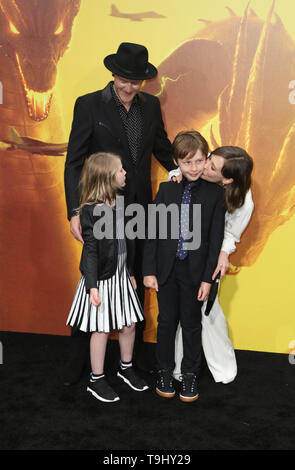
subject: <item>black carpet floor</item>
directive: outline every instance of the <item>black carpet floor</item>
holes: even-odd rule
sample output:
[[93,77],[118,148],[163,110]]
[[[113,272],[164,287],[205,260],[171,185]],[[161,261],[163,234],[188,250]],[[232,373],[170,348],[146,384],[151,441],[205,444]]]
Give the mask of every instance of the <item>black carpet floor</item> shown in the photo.
[[[3,362],[0,366],[1,385],[0,398],[1,427],[0,432],[0,447],[2,451],[28,450],[32,451],[49,450],[83,451],[88,450],[104,452],[108,456],[110,451],[127,451],[128,456],[132,451],[143,450],[151,454],[163,451],[240,450],[293,450],[295,446],[294,419],[295,413],[295,365],[289,364],[288,355],[237,350],[238,375],[235,381],[226,385],[215,383],[205,364],[201,372],[199,400],[189,404],[181,402],[177,395],[172,399],[163,399],[154,393],[154,374],[141,372],[150,385],[149,391],[139,393],[131,390],[116,377],[116,365],[108,358],[110,380],[122,400],[112,404],[101,403],[86,393],[87,374],[76,385],[69,387],[63,386],[62,373],[69,337],[2,332],[0,338],[3,349]],[[112,341],[108,354],[116,354],[117,341]]]

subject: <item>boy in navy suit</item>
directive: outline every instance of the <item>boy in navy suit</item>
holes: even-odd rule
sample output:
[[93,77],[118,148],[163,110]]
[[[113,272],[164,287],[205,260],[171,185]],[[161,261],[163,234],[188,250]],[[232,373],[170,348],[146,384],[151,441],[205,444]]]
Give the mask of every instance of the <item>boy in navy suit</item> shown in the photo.
[[[175,396],[172,375],[175,365],[174,357],[175,351],[175,336],[179,320],[182,328],[183,342],[183,359],[181,367],[182,376],[180,397],[181,401],[190,402],[196,400],[199,395],[197,382],[200,371],[201,353],[201,310],[202,302],[207,299],[211,286],[213,273],[216,266],[224,234],[224,221],[225,211],[223,201],[223,189],[216,184],[205,181],[201,177],[208,152],[208,144],[198,131],[179,132],[173,143],[174,162],[179,166],[183,176],[181,183],[165,182],[160,184],[153,208],[158,210],[170,207],[178,208],[178,214],[176,231],[172,212],[167,211],[167,233],[162,237],[163,214],[154,222],[149,219],[149,230],[154,224],[155,236],[148,236],[145,242],[143,264],[144,286],[156,289],[159,309],[157,335],[156,356],[158,373],[156,391],[161,396],[169,398]],[[194,240],[199,233],[199,244]]]

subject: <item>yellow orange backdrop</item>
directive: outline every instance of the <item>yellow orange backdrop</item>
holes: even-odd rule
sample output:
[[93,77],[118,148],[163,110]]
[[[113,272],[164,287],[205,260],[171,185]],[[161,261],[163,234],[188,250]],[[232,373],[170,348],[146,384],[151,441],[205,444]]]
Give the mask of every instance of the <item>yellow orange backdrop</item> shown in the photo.
[[[266,113],[260,112],[260,121],[249,124],[244,132],[249,134],[243,142],[250,142],[250,151],[255,163],[254,181],[256,185],[254,192],[255,211],[261,211],[265,232],[259,224],[260,218],[254,219],[255,226],[240,245],[245,257],[235,260],[234,266],[240,266],[239,273],[227,275],[221,283],[220,301],[228,321],[230,335],[235,348],[261,351],[288,352],[290,342],[295,339],[295,323],[292,274],[295,258],[293,243],[295,231],[295,219],[291,209],[294,198],[295,169],[289,156],[289,140],[292,149],[293,133],[287,143],[285,128],[291,128],[295,111],[295,105],[289,100],[291,79],[295,79],[295,65],[289,75],[286,58],[280,72],[280,87],[275,74],[265,73],[265,93],[261,107],[266,106]],[[11,207],[3,203],[1,211],[1,230],[13,230],[1,243],[1,275],[0,326],[2,330],[57,334],[69,334],[65,322],[79,276],[78,265],[81,247],[68,233],[63,188],[63,173],[64,157],[34,156],[20,150],[9,150],[2,145],[0,149],[2,179],[7,181],[7,174],[11,175],[11,184],[1,189],[5,202],[9,199]],[[3,102],[0,106],[0,121],[2,127],[14,125],[20,133],[49,142],[66,142],[70,131],[74,102],[78,96],[104,87],[112,77],[103,65],[103,58],[116,50],[121,41],[144,43],[148,48],[151,62],[158,66],[163,76],[180,77],[176,67],[170,65],[176,51],[209,25],[200,19],[214,23],[237,16],[239,25],[248,4],[247,0],[211,0],[204,2],[193,0],[164,0],[160,2],[153,0],[118,0],[115,5],[125,13],[155,11],[166,17],[135,22],[129,19],[110,16],[111,1],[83,0],[74,20],[68,51],[59,59],[51,109],[47,119],[35,123],[25,115],[12,122],[10,111],[13,107],[4,92],[9,79],[7,70],[0,79],[3,84]],[[171,111],[174,101],[176,114],[185,94],[188,98],[199,92],[200,83],[216,83],[216,90],[225,75],[221,70],[222,54],[202,70],[204,82],[187,81],[185,87],[169,84],[162,105],[169,136],[173,140],[176,129],[196,127],[210,139],[211,125],[214,130],[215,139],[219,139],[218,93],[215,111],[206,112],[203,119],[189,117],[175,124]],[[262,43],[257,55],[267,54],[267,67],[271,66],[272,54],[274,70],[280,66],[275,59],[288,49],[291,58],[295,48],[294,5],[284,0],[252,0],[247,15],[266,22],[270,9],[274,7],[270,22],[281,22],[288,37],[288,44],[283,43],[285,36],[278,34],[267,43],[274,51],[267,52]],[[148,292],[146,304],[147,324],[145,340],[155,342],[156,306],[153,294]],[[166,179],[166,174],[153,160],[153,187],[155,192],[160,181]],[[274,101],[282,102],[277,118],[270,121],[270,127],[264,127]],[[50,173],[51,183],[44,192],[40,176]],[[9,70],[17,82],[16,63],[8,56]],[[25,251],[27,264],[11,268],[8,261],[16,264]],[[264,190],[271,202],[271,186],[277,205],[269,203],[264,207]],[[36,240],[42,237],[47,243],[28,246],[38,229]],[[247,248],[252,244],[259,246],[258,253],[248,262],[252,255]],[[220,42],[234,31],[235,25],[228,32],[220,30]],[[247,122],[247,113],[253,115],[250,99],[245,105],[248,109],[243,119]],[[254,101],[261,98],[259,87],[264,84],[259,79]],[[25,287],[26,270],[34,273]],[[254,131],[262,130],[253,144],[251,136]],[[195,49],[190,49],[186,52],[188,64]],[[254,73],[250,76],[248,94],[254,93],[251,83]],[[10,225],[10,217],[16,217],[20,224]],[[38,213],[42,214],[44,222],[38,227]],[[51,163],[50,171],[42,163],[47,159]],[[35,260],[29,252],[39,250]],[[274,175],[281,171],[281,178],[277,182]],[[5,140],[6,132],[1,131],[1,141]],[[32,182],[36,198],[32,200]],[[198,68],[198,57],[192,66]],[[32,172],[28,176],[28,161]],[[286,116],[285,127],[280,126]],[[281,220],[282,213],[289,215]],[[52,232],[59,234],[52,238]],[[159,86],[154,92],[160,93]],[[35,211],[30,211],[33,203]],[[42,271],[41,281],[38,273]]]

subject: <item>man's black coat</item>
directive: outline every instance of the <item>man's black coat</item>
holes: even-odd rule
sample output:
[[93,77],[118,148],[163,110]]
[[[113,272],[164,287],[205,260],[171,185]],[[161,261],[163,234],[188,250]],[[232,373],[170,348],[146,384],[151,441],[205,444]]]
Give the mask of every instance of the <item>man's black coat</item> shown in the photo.
[[150,169],[151,165],[151,154],[155,155],[159,162],[169,171],[175,168],[172,158],[171,145],[164,128],[160,106],[158,98],[143,92],[138,93],[143,112],[143,136],[141,142],[141,147],[136,166],[132,161],[126,134],[124,126],[111,92],[111,82],[104,89],[79,97],[76,101],[65,166],[65,187],[68,216],[69,220],[74,215],[73,211],[79,206],[78,183],[85,159],[92,153],[103,151],[119,154],[122,158],[122,165],[127,173],[126,180],[125,195],[127,203],[138,202],[144,205],[152,202],[152,195]]

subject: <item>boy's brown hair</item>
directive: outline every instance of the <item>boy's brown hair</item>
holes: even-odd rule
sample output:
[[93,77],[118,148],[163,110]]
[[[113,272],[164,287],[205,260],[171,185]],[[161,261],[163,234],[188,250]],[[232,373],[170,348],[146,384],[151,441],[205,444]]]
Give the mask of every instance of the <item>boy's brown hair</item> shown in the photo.
[[191,157],[199,150],[207,157],[209,151],[209,147],[207,141],[198,131],[192,130],[190,131],[182,131],[177,134],[172,144],[173,156],[176,162],[180,159],[181,160],[187,157]]

